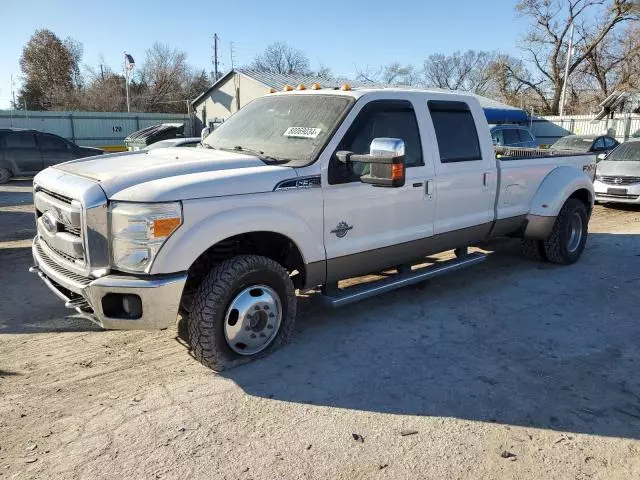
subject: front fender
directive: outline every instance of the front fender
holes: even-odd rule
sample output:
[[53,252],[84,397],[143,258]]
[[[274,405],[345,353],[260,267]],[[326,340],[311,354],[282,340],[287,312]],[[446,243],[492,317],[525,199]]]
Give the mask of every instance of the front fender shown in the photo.
[[151,274],[159,274],[186,271],[197,258],[210,247],[223,240],[241,234],[262,231],[279,233],[289,238],[298,248],[305,264],[325,260],[324,247],[305,220],[294,212],[264,206],[262,207],[252,206],[231,209],[216,213],[193,222],[189,221],[189,214],[185,210],[185,222],[167,241],[158,253],[150,271]]
[[595,196],[593,183],[587,174],[574,167],[566,166],[559,166],[548,173],[539,186],[531,202],[529,214],[527,216],[527,227],[524,234],[525,238],[540,239],[546,238],[550,233],[556,218],[567,199],[575,192],[579,190],[585,190],[589,192],[589,209],[592,209]]

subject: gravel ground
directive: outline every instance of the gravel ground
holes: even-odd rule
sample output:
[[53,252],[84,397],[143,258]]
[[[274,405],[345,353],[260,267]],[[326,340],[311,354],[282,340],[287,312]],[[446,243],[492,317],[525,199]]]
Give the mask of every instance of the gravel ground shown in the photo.
[[193,360],[174,329],[156,332],[101,331],[83,320],[66,317],[67,311],[36,277],[28,273],[33,222],[29,182],[14,182],[0,189],[0,478],[126,479],[185,478],[248,479],[302,478],[335,479],[480,478],[585,479],[640,478],[640,368],[638,308],[640,281],[640,209],[595,207],[586,254],[571,268],[528,262],[519,256],[518,241],[502,240],[483,247],[492,253],[487,263],[336,311],[325,308],[316,296],[301,297],[294,342],[268,358],[218,375]]

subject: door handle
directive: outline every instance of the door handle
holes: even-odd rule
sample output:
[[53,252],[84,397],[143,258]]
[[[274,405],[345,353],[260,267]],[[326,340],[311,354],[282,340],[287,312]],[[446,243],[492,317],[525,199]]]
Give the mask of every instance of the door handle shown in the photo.
[[488,186],[488,182],[490,174],[491,173],[485,172],[483,175],[483,186],[487,187]]
[[433,193],[434,188],[433,187],[433,180],[426,180],[425,185],[425,194],[430,197]]

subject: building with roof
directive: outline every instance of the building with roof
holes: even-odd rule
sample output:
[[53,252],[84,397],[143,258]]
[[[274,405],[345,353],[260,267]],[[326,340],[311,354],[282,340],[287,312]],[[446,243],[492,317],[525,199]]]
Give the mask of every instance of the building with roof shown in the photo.
[[[384,88],[392,85],[353,81],[337,78],[322,78],[310,75],[282,74],[254,71],[247,69],[237,68],[225,74],[192,102],[193,109],[199,128],[207,126],[213,129],[231,115],[251,101],[272,91],[282,91],[286,84],[295,87],[301,83],[308,87],[315,83],[319,83],[324,88],[333,88],[337,89],[345,83],[349,83],[354,88]],[[509,106],[485,97],[476,95],[490,124],[513,123],[525,124],[530,121],[527,113],[518,108]]]

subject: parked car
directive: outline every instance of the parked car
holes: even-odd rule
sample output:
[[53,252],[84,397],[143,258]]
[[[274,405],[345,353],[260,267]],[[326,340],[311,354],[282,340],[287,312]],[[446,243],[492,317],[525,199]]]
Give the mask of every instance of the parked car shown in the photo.
[[611,202],[640,204],[640,138],[630,140],[620,145],[608,155],[598,165],[594,185],[597,202]]
[[498,125],[491,128],[490,131],[494,146],[505,146],[531,148],[537,148],[538,146],[537,142],[527,127],[516,125]]
[[[607,154],[618,146],[619,142],[615,138],[606,135],[600,136],[594,136],[588,135],[584,136],[576,135],[570,135],[561,138],[553,144],[550,148],[554,150],[558,150],[579,153],[594,153],[598,155]],[[598,162],[602,159],[599,155]]]
[[196,147],[201,141],[201,139],[197,137],[189,137],[187,138],[177,138],[162,140],[149,145],[141,150],[147,151],[152,150],[159,148],[180,147]]
[[8,181],[11,177],[25,175],[32,175],[50,166],[70,160],[89,156],[102,155],[104,151],[96,148],[86,147],[81,147],[57,135],[26,129],[0,129],[0,184]]
[[[158,329],[174,325],[179,312],[184,317],[194,357],[217,371],[266,354],[283,345],[293,335],[297,307],[296,290],[317,289],[330,306],[342,306],[482,262],[487,255],[468,251],[469,246],[501,235],[523,238],[523,253],[531,259],[565,265],[577,262],[584,250],[594,195],[595,155],[542,154],[527,149],[497,158],[484,112],[474,95],[452,92],[376,89],[352,90],[347,85],[340,91],[325,89],[277,93],[258,98],[241,109],[205,138],[201,149],[163,149],[68,162],[43,171],[33,180],[37,231],[32,248],[35,264],[31,269],[70,308],[108,329]],[[338,281],[390,269],[398,273],[340,289]],[[421,267],[426,256],[455,248],[456,258]]]

